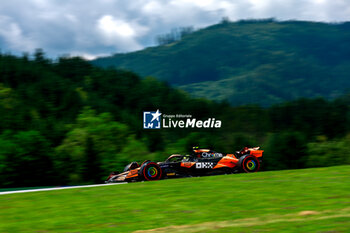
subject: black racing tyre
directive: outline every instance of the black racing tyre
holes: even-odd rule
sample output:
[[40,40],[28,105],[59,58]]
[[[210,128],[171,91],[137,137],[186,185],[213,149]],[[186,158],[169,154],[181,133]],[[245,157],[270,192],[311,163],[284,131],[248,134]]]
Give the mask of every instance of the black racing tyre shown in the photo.
[[162,170],[157,163],[153,162],[145,162],[141,167],[139,171],[139,177],[143,180],[149,181],[154,180],[158,180],[162,178]]
[[247,173],[256,172],[259,170],[260,166],[260,164],[258,160],[255,156],[249,155],[247,156],[242,157],[241,164],[242,169]]

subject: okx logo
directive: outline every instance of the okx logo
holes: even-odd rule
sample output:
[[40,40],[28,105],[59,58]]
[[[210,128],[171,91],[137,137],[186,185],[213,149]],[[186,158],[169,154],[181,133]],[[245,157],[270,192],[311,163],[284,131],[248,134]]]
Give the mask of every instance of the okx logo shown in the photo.
[[143,128],[146,129],[160,129],[161,127],[161,114],[158,109],[156,112],[143,112]]

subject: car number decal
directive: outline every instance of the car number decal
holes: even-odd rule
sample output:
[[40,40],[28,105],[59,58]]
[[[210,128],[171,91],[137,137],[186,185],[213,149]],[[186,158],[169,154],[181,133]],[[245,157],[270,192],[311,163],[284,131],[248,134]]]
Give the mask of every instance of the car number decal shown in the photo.
[[209,169],[214,167],[214,163],[210,162],[199,162],[197,163],[196,164],[196,169]]

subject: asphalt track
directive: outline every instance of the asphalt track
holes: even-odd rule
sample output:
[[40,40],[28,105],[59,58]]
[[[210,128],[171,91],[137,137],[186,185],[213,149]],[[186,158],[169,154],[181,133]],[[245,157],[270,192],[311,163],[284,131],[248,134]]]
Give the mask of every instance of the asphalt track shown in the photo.
[[85,185],[78,186],[74,186],[56,187],[50,188],[34,189],[20,190],[12,191],[8,191],[0,192],[0,195],[12,194],[21,193],[37,192],[48,191],[58,190],[69,189],[85,188],[94,187],[104,186],[113,185],[127,184],[126,182],[124,183],[119,183],[103,184]]

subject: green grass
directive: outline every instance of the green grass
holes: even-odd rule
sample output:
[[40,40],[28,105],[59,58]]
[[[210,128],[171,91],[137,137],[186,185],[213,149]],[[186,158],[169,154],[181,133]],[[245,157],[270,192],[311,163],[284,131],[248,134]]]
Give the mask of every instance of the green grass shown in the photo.
[[[350,229],[350,166],[337,166],[337,167],[242,174],[168,180],[89,188],[4,195],[0,197],[0,232],[127,232],[159,228],[156,232],[273,232],[323,232],[327,231],[346,232]],[[307,215],[302,211],[314,211]]]

